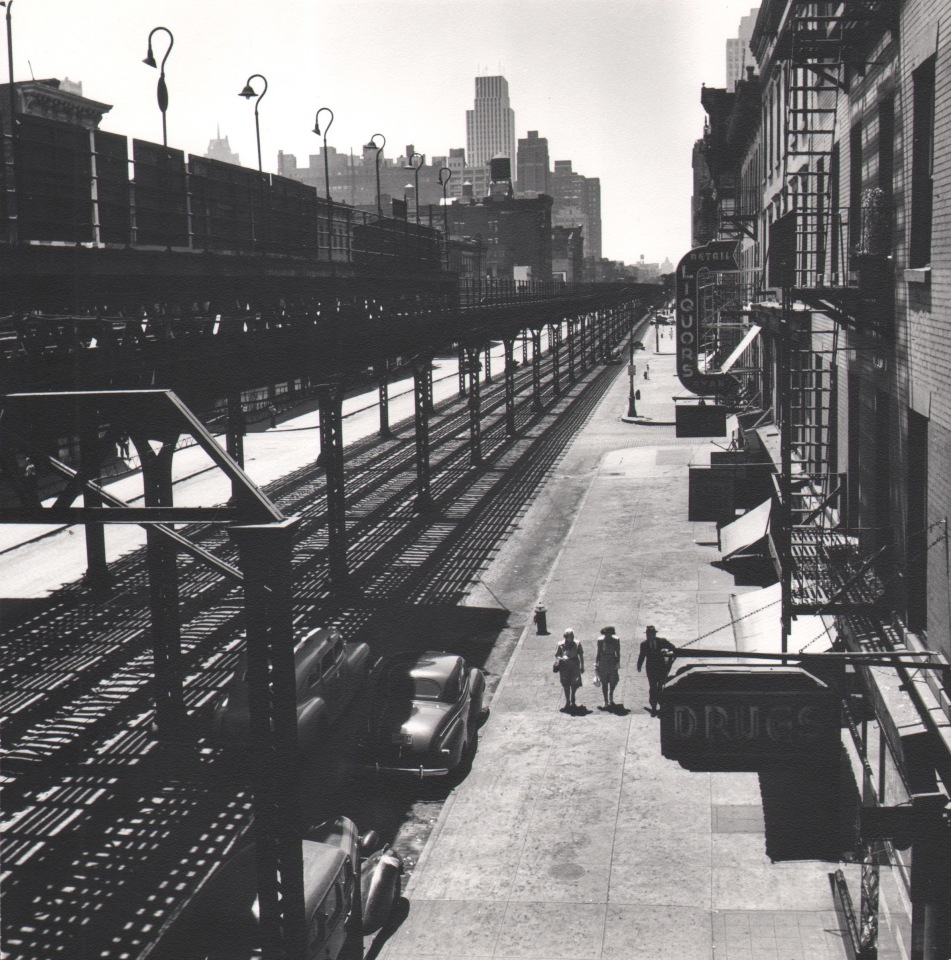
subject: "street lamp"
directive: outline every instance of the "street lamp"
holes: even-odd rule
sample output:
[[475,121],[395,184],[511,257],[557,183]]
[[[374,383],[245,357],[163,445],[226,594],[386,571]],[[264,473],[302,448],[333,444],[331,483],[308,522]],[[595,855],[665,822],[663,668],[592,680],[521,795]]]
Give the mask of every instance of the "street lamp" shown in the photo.
[[[448,213],[447,188],[452,175],[452,170],[445,166],[440,169],[437,180],[443,189],[443,205],[444,235],[446,247],[446,258],[447,270],[449,266],[449,236]],[[446,174],[445,179],[443,179],[443,174]]]
[[[410,161],[405,167],[405,169],[414,171],[415,191],[415,221],[418,228],[420,222],[419,215],[419,171],[424,162],[424,157],[416,151],[409,157]],[[419,164],[413,165],[413,159],[419,156]]]
[[[386,142],[385,136],[379,133],[375,133],[366,145],[365,149],[376,149],[376,155],[375,161],[376,169],[376,185],[378,215],[382,219],[381,189],[380,184],[380,160],[381,154]],[[381,145],[377,147],[375,140],[379,137],[383,141]]]
[[[253,97],[257,97],[254,112],[259,172],[262,172],[261,143],[260,139],[259,116],[258,110],[260,102],[266,93],[268,88],[268,83],[266,78],[260,74],[252,74],[248,79],[244,88],[238,95],[250,100]],[[264,88],[260,95],[256,94],[255,90],[251,87],[251,79],[260,78],[264,84]]]
[[167,147],[167,133],[166,116],[168,105],[168,92],[165,77],[165,65],[174,43],[173,33],[166,27],[160,26],[153,29],[149,34],[147,55],[142,62],[151,67],[156,68],[157,64],[153,54],[152,43],[152,38],[156,32],[163,31],[168,35],[169,45],[161,62],[160,73],[157,86],[157,99],[159,108],[162,114],[163,140],[163,145]]
[[[327,134],[334,119],[334,113],[330,108],[322,107],[317,110],[315,117],[315,124],[313,132],[318,135],[322,135],[325,175],[325,188],[328,207],[328,249],[329,259],[333,260],[333,207],[329,182],[329,163],[327,145]],[[319,124],[320,114],[325,111],[330,114],[330,120],[326,124],[322,133]]]

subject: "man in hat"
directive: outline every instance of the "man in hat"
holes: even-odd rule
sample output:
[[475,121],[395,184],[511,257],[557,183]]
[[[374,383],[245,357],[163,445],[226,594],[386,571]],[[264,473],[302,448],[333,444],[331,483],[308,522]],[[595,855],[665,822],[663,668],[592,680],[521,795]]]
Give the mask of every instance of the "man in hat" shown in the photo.
[[614,693],[619,680],[620,648],[620,640],[615,634],[614,626],[607,626],[601,629],[601,636],[597,642],[597,652],[595,664],[597,677],[601,685],[604,702],[604,710],[615,706]]
[[639,673],[646,662],[646,669],[649,685],[649,698],[651,715],[656,717],[658,696],[668,674],[672,654],[676,653],[676,647],[665,638],[658,636],[655,626],[651,625],[646,627],[646,640],[641,643],[637,665],[637,669]]

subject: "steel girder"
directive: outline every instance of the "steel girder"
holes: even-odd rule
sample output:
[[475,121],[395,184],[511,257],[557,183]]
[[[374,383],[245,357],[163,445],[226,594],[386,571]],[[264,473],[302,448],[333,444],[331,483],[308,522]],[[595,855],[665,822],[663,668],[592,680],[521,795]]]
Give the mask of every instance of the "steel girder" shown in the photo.
[[561,320],[557,323],[549,326],[550,349],[552,357],[552,376],[553,394],[556,399],[561,396],[560,368],[561,328]]
[[576,360],[575,356],[576,344],[576,317],[569,317],[567,323],[567,347],[568,369],[568,379],[570,384],[574,383],[576,379]]
[[474,467],[482,463],[481,434],[481,422],[480,351],[478,347],[474,347],[467,350],[467,357],[469,373],[469,396],[468,400],[469,418],[470,453],[470,462]]
[[377,366],[378,399],[379,411],[379,436],[386,438],[391,437],[392,433],[390,429],[389,418],[388,391],[388,375],[386,365],[387,364],[383,363]]
[[543,412],[541,385],[541,330],[533,327],[531,331],[533,345],[532,362],[532,410],[537,413]]
[[516,432],[515,425],[515,372],[518,368],[518,362],[515,358],[515,342],[510,336],[501,342],[505,351],[505,434],[509,437],[514,437]]
[[321,386],[319,396],[320,443],[320,461],[325,470],[328,519],[328,549],[329,571],[331,581],[336,584],[344,583],[348,577],[347,554],[346,501],[344,474],[344,455],[342,429],[342,406],[344,390],[340,383],[334,382]]
[[414,379],[415,443],[416,449],[417,483],[416,510],[423,511],[430,509],[432,505],[431,488],[429,425],[429,414],[432,404],[432,359],[427,357],[416,360],[413,365]]
[[259,925],[264,960],[305,957],[306,940],[301,832],[297,777],[299,769],[292,605],[292,549],[299,519],[293,518],[276,523],[232,527],[228,532],[238,547],[244,582],[247,631],[247,656],[252,774],[254,785],[253,816],[258,884]]

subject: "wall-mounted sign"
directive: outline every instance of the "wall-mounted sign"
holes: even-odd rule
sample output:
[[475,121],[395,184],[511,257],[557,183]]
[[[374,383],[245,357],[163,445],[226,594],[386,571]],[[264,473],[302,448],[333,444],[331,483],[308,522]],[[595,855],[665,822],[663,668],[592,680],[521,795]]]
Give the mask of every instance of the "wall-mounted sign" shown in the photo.
[[841,708],[838,692],[799,666],[762,666],[700,661],[681,668],[667,681],[661,695],[661,743],[663,756],[677,760],[690,770],[758,770],[766,763],[816,755],[821,750],[839,743]]
[[678,376],[685,388],[698,395],[716,395],[727,393],[737,380],[729,374],[705,374],[698,369],[699,353],[702,343],[702,312],[697,305],[697,275],[702,269],[714,272],[735,272],[739,270],[739,241],[711,241],[703,247],[694,248],[683,257],[678,265],[675,276],[677,325],[676,347]]

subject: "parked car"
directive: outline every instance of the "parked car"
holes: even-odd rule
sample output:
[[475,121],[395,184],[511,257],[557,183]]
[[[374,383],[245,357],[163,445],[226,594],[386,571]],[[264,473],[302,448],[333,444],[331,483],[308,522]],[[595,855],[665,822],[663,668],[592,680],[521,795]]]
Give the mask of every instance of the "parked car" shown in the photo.
[[358,755],[363,766],[382,772],[413,774],[421,778],[446,775],[455,770],[476,744],[478,730],[489,714],[485,701],[485,678],[480,670],[468,667],[463,657],[443,651],[425,651],[399,655],[383,660],[372,669],[369,682],[369,706],[364,728],[358,743]]
[[[372,832],[360,838],[354,823],[344,816],[309,830],[302,843],[307,958],[337,959],[350,933],[355,937],[375,933],[384,925],[401,894],[402,859],[387,846],[368,854],[377,841]],[[249,960],[260,955],[258,888],[255,846],[250,844],[225,862],[189,903],[162,938],[155,953],[160,960]]]
[[[369,647],[364,643],[347,643],[338,629],[321,627],[309,631],[294,647],[299,746],[302,752],[312,749],[319,741],[323,732],[338,719],[355,695],[366,683],[369,664]],[[214,712],[214,730],[220,738],[231,741],[246,741],[249,736],[249,710],[247,672],[247,655],[244,651],[238,666]]]

